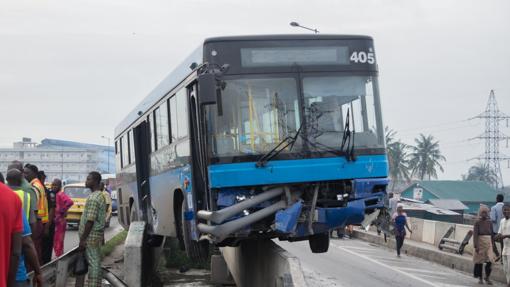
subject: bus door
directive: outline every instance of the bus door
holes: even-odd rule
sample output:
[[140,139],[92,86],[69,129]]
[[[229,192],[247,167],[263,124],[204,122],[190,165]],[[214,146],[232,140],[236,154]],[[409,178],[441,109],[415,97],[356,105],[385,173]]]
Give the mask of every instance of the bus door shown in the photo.
[[205,138],[203,135],[199,113],[200,109],[197,104],[197,85],[195,83],[187,88],[190,96],[189,106],[190,114],[189,112],[190,122],[190,140],[192,160],[192,172],[194,196],[196,202],[201,204],[201,206],[196,206],[197,210],[207,207],[207,197],[206,188],[207,172],[206,157],[204,147]]
[[140,219],[149,223],[152,217],[147,214],[151,210],[150,189],[149,179],[150,173],[150,126],[147,121],[144,121],[134,128],[134,134],[133,132],[134,139],[135,161],[137,182],[139,210],[142,215]]

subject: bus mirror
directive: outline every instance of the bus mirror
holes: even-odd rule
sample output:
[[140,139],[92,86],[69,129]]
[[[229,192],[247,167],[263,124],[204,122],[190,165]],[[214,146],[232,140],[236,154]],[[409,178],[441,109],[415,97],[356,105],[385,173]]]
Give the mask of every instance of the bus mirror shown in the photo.
[[199,87],[199,95],[198,100],[200,105],[209,105],[217,103],[217,81],[214,74],[201,74],[198,79]]

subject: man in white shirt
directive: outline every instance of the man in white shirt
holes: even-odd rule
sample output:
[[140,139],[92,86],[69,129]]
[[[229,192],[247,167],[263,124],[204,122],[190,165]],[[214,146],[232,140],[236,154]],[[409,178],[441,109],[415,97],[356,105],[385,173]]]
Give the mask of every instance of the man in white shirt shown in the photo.
[[503,267],[507,282],[507,286],[510,286],[510,205],[505,204],[503,208],[503,212],[504,218],[500,221],[498,233],[495,238],[498,240],[502,240],[504,244],[503,245],[503,249],[501,255],[503,262]]

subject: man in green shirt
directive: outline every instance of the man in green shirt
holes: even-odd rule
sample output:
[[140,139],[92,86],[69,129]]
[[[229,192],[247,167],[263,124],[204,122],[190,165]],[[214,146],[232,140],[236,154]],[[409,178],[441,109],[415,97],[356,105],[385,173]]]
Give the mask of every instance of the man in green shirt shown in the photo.
[[80,250],[85,250],[86,256],[89,264],[88,271],[88,286],[91,287],[101,286],[102,275],[101,266],[101,248],[103,240],[105,224],[106,206],[105,200],[100,189],[101,176],[98,172],[92,171],[87,177],[85,185],[91,190],[91,194],[88,196],[83,213],[81,217],[79,228],[79,235],[80,239],[79,246]]

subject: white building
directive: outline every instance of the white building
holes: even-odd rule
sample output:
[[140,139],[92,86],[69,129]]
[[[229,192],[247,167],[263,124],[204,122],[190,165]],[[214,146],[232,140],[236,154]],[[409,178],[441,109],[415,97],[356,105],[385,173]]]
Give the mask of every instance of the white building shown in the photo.
[[44,171],[47,176],[47,181],[51,181],[55,178],[59,178],[68,181],[75,181],[84,182],[89,171],[98,171],[102,173],[107,172],[103,169],[105,159],[102,155],[106,147],[55,140],[43,140],[42,144],[33,143],[30,138],[23,138],[22,142],[17,142],[13,144],[13,148],[0,148],[0,171],[5,174],[10,163],[14,160],[20,160],[23,164],[30,163],[36,165],[39,169]]

